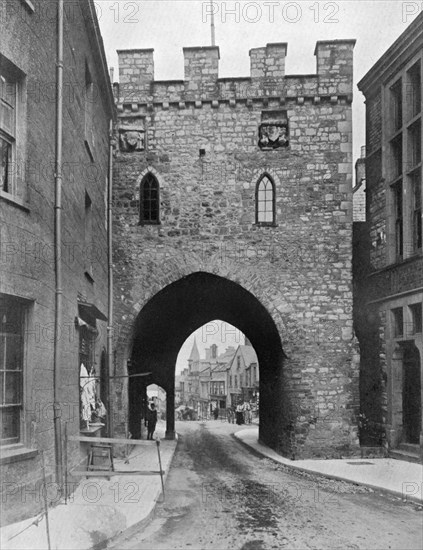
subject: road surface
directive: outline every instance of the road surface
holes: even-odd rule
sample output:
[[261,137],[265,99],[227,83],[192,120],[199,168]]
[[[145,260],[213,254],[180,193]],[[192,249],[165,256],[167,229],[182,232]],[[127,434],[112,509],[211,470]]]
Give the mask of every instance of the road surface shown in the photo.
[[389,495],[375,493],[369,489],[304,473],[294,473],[288,468],[256,455],[231,435],[241,427],[218,421],[205,422],[177,422],[179,441],[167,481],[165,502],[157,505],[154,515],[149,525],[130,537],[123,536],[112,544],[114,549],[161,550],[185,549],[204,550],[331,549],[378,549],[423,549],[421,507],[408,503]]

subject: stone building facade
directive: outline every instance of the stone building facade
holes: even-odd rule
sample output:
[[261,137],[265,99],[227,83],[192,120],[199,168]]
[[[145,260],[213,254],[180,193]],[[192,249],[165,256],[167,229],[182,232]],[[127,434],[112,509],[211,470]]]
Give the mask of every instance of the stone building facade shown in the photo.
[[421,383],[423,366],[422,313],[423,291],[422,216],[422,127],[423,113],[422,90],[423,36],[423,13],[415,20],[360,81],[359,88],[366,97],[366,208],[367,230],[360,253],[365,252],[367,269],[359,274],[358,281],[360,307],[357,311],[356,325],[362,353],[362,411],[370,439],[377,443],[386,442],[388,449],[399,457],[421,459],[423,446],[422,423],[422,387]]
[[234,355],[227,368],[227,390],[228,394],[227,405],[233,407],[241,403],[248,402],[252,402],[257,403],[257,399],[259,394],[259,367],[257,357],[253,347],[249,344],[247,339],[245,344],[238,346]]
[[[87,368],[95,367],[98,376],[105,360],[108,275],[107,260],[106,196],[109,158],[109,129],[114,110],[113,97],[93,1],[64,1],[63,129],[61,253],[62,285],[57,289],[55,281],[55,232],[56,86],[58,2],[10,0],[0,3],[0,221],[0,311],[1,441],[0,452],[2,523],[8,523],[38,512],[43,505],[42,478],[42,450],[48,482],[58,482],[50,494],[56,504],[62,494],[62,481],[56,477],[60,457],[55,446],[53,402],[60,404],[57,412],[62,460],[64,455],[65,422],[70,436],[80,434],[80,364],[83,359]],[[61,291],[62,305],[58,326],[59,362],[56,366],[58,395],[54,396],[55,297]],[[70,443],[68,449],[69,468],[75,466],[81,459],[79,443]]]
[[355,184],[353,188],[353,222],[366,222],[366,188],[365,155],[366,157],[365,145],[361,149],[361,155],[359,159],[357,159],[355,166]]
[[129,430],[135,437],[139,432],[140,396],[146,383],[156,382],[167,390],[167,437],[174,436],[173,406],[176,357],[184,341],[195,329],[216,318],[241,329],[256,350],[260,367],[260,439],[288,456],[339,456],[356,452],[358,444],[356,416],[359,404],[359,372],[352,316],[352,131],[351,114],[354,40],[336,40],[316,43],[317,70],[315,75],[285,75],[286,42],[250,50],[251,74],[244,78],[218,78],[219,47],[192,47],[183,49],[185,72],[183,81],[155,81],[153,50],[119,50],[120,83],[114,86],[118,112],[114,181],[115,342],[117,374],[147,374],[121,383],[116,392],[116,409],[122,412],[122,420],[115,429],[124,431],[125,412],[129,410]]
[[213,408],[226,409],[227,405],[227,379],[226,372],[229,364],[235,353],[235,348],[232,346],[227,347],[223,353],[219,353],[218,346],[215,344],[205,349],[206,357],[201,359],[196,340],[195,338],[188,362],[188,366],[182,370],[180,374],[175,376],[175,395],[178,405],[186,405],[192,408],[195,412],[198,418],[210,418]]

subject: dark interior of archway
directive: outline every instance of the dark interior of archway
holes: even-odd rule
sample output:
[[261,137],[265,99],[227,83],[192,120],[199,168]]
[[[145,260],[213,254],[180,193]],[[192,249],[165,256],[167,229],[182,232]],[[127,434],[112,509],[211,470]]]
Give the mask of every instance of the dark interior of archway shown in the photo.
[[140,397],[144,384],[156,383],[168,392],[173,390],[175,382],[175,367],[178,353],[186,339],[196,330],[208,322],[217,319],[222,320],[238,328],[248,337],[258,356],[260,375],[260,438],[273,446],[278,445],[275,440],[277,432],[277,420],[280,416],[283,386],[282,381],[282,368],[284,356],[278,331],[271,317],[263,305],[250,293],[238,284],[217,276],[199,271],[166,287],[152,298],[141,311],[136,320],[134,341],[129,374],[152,372],[147,378],[130,378],[129,395],[130,416],[129,420],[131,433],[136,433],[141,412]]

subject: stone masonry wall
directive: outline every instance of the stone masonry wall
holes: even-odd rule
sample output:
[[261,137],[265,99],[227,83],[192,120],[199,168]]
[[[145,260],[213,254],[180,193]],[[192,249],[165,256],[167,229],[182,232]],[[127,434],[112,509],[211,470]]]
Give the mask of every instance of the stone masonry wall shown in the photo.
[[366,148],[367,152],[366,165],[366,180],[367,204],[369,220],[371,220],[370,229],[370,238],[372,243],[372,247],[370,251],[370,258],[371,264],[374,269],[379,269],[385,266],[386,262],[386,241],[382,240],[380,235],[386,235],[387,229],[386,210],[385,183],[382,179],[382,129],[381,90],[378,89],[368,98],[366,110]]
[[[292,426],[291,443],[297,456],[338,456],[355,452],[357,447],[358,365],[352,326],[352,127],[351,120],[353,40],[317,43],[318,75],[284,76],[285,43],[251,50],[252,78],[217,79],[218,48],[183,49],[191,70],[184,81],[151,82],[148,88],[142,74],[146,66],[153,67],[152,51],[120,51],[119,124],[116,135],[130,124],[145,128],[145,147],[131,152],[116,150],[114,180],[115,340],[118,372],[126,373],[125,361],[130,356],[135,318],[141,309],[159,291],[184,276],[199,271],[208,271],[236,282],[254,294],[267,309],[278,328],[286,358],[284,381],[296,404],[288,419]],[[139,225],[139,187],[144,174],[153,173],[160,183],[160,225]],[[266,172],[276,185],[276,224],[268,228],[255,223],[255,195],[257,181]],[[258,129],[262,121],[287,115],[289,127],[289,146],[267,151],[258,148]],[[124,412],[128,406],[123,386],[117,398],[117,407]],[[280,452],[289,452],[281,434]]]

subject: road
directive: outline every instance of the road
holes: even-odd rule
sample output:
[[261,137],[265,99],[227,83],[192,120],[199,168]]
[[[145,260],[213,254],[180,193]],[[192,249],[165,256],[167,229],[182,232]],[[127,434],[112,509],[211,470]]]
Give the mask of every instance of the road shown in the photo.
[[378,494],[366,488],[307,474],[294,473],[288,468],[255,454],[230,435],[240,427],[217,421],[204,422],[177,422],[179,441],[166,484],[166,498],[164,503],[157,505],[153,518],[147,527],[129,538],[124,536],[113,544],[115,549],[160,550],[186,549],[201,550],[334,549],[400,549],[422,549],[422,512],[420,507],[385,494]]

